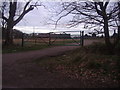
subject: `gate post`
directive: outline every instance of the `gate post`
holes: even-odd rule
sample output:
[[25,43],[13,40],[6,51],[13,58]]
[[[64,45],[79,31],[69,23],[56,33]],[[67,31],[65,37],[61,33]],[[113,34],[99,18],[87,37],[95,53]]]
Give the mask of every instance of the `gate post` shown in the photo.
[[81,46],[84,46],[84,31],[82,31],[81,42]]
[[80,44],[78,45],[81,45],[81,30],[80,33]]
[[51,46],[51,31],[49,34],[49,46]]
[[24,45],[24,33],[22,33],[22,48]]

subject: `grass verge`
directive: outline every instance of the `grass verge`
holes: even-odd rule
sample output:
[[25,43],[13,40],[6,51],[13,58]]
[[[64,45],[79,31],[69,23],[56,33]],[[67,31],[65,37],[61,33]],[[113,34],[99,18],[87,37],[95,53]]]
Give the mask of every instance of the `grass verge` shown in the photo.
[[23,47],[18,45],[13,45],[15,46],[4,47],[2,48],[2,52],[3,54],[8,53],[12,53],[23,52],[28,51],[39,50],[44,48],[48,48],[49,47],[50,49],[50,46],[46,45],[28,45],[30,46],[27,45]]
[[[79,79],[79,80],[83,79],[88,81],[91,85],[95,84],[96,88],[99,84],[100,87],[119,87],[120,77],[120,56],[116,55],[108,55],[104,50],[106,49],[104,49],[100,50],[101,47],[103,47],[103,45],[91,45],[89,46],[82,47],[80,48],[75,50],[68,53],[68,52],[60,56],[53,57],[49,57],[40,59],[34,60],[34,63],[36,63],[43,67],[47,70],[51,72],[57,72],[61,73],[67,77],[74,79]],[[95,50],[96,46],[99,49]],[[102,53],[102,50],[105,52],[105,53]],[[91,81],[93,82],[90,82]]]

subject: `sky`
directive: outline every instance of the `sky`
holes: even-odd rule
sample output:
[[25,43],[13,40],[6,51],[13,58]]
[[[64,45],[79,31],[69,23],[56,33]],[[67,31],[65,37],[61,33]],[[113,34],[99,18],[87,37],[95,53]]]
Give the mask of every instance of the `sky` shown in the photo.
[[56,16],[56,10],[60,10],[59,5],[59,3],[57,2],[44,2],[44,4],[43,2],[44,6],[39,6],[25,15],[23,19],[13,28],[16,29],[17,29],[25,33],[45,33],[52,32],[67,31],[77,31],[84,30],[84,25],[81,25],[75,28],[76,27],[72,28],[66,28],[64,24],[66,22],[70,19],[70,16],[68,16],[64,18],[62,18],[59,22],[59,23],[55,29],[55,22],[54,22],[50,19],[56,20],[59,18],[57,17]]
[[[67,31],[84,31],[86,35],[87,34],[89,33],[87,32],[92,32],[92,30],[89,30],[84,28],[84,24],[80,24],[79,26],[70,28],[65,27],[66,22],[70,20],[71,18],[72,20],[72,16],[70,15],[66,17],[63,17],[59,22],[57,26],[57,28],[55,28],[55,22],[51,21],[53,20],[57,20],[58,18],[56,12],[59,12],[61,9],[59,2],[55,2],[57,1],[55,0],[56,1],[52,0],[52,2],[45,0],[47,1],[41,3],[45,6],[39,6],[36,8],[35,8],[24,16],[24,18],[13,28],[16,29],[17,29],[25,33],[45,33],[54,32]],[[75,32],[77,33],[79,32]]]

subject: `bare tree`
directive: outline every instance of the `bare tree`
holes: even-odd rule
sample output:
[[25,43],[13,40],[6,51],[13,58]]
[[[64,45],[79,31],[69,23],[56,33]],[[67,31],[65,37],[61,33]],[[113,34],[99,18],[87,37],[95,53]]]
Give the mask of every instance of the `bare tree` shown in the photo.
[[[62,8],[63,8],[61,12],[58,14],[63,14],[61,13],[65,12],[67,13],[63,15],[59,17],[59,18],[56,22],[56,26],[57,24],[61,18],[66,16],[70,14],[74,15],[73,16],[73,19],[70,21],[69,21],[68,25],[70,25],[70,27],[73,27],[82,23],[86,24],[85,25],[85,27],[91,27],[93,28],[98,27],[102,27],[104,31],[100,31],[100,32],[104,32],[105,38],[105,42],[109,49],[113,48],[112,47],[112,45],[110,41],[109,28],[110,27],[112,26],[117,27],[116,25],[113,25],[114,21],[113,23],[114,18],[118,16],[117,11],[118,13],[119,7],[118,9],[119,4],[116,8],[115,4],[114,6],[115,2],[114,3],[109,0],[105,1],[105,0],[101,2],[100,1],[96,2],[97,1],[90,2],[92,1],[82,2],[78,1],[72,2],[66,2],[62,3]],[[101,28],[100,30],[102,30]]]
[[[118,29],[118,36],[116,42],[116,44],[120,42],[120,2],[118,2],[117,4],[118,6],[118,10],[119,8],[118,13],[118,25],[117,23]],[[116,20],[116,22],[117,22],[117,21]]]
[[[20,10],[19,3],[21,3],[16,0],[10,0],[7,2],[3,2],[2,11],[3,26],[4,27],[6,28],[6,32],[5,45],[12,45],[13,43],[13,28],[16,24],[20,22],[26,14],[34,9],[35,5],[32,5],[31,2],[33,0],[30,0],[23,4],[21,5],[24,5],[20,11],[18,12],[20,12],[19,15],[17,15],[19,8]],[[6,10],[6,14],[5,12]]]

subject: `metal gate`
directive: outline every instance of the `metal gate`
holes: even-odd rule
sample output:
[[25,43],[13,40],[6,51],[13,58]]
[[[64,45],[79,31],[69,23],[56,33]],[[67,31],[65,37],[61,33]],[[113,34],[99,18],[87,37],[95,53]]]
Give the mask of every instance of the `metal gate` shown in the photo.
[[[84,31],[57,31],[59,32],[55,32],[43,33],[33,33],[33,35],[28,38],[25,36],[24,35],[24,39],[22,41],[25,45],[25,43],[32,44],[36,44],[37,46],[37,44],[41,45],[56,46],[83,46],[84,41],[83,34],[84,36]],[[22,45],[23,47],[23,44]]]
[[43,33],[39,33],[37,37],[37,38],[42,40],[43,42],[40,43],[45,43],[50,46],[52,45],[53,46],[60,46],[60,45],[64,46],[68,45],[66,46],[81,46],[79,45],[83,46],[83,36],[84,32],[82,31],[60,31],[58,32]]

